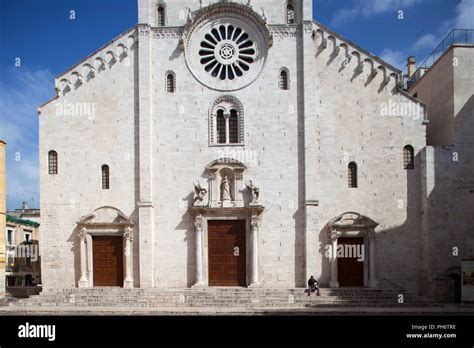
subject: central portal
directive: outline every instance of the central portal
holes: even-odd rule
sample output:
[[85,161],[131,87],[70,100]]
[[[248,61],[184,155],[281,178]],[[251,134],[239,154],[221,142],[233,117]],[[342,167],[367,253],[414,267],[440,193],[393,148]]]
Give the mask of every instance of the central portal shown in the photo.
[[246,220],[225,221],[208,221],[208,234],[209,244],[208,249],[209,255],[209,286],[246,286]]

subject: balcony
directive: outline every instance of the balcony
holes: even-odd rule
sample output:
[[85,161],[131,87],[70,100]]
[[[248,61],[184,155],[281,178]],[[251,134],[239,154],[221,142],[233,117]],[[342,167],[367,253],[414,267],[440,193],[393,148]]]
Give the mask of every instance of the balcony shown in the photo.
[[422,63],[411,77],[407,82],[407,88],[408,90],[414,86],[421,78],[435,63],[438,59],[454,45],[474,45],[474,29],[453,29],[441,42],[431,53],[426,60]]

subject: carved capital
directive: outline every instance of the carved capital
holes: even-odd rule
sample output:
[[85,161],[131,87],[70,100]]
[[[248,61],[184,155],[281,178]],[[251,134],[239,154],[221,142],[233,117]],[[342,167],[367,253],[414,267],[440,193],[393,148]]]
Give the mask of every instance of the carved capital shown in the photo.
[[134,236],[134,232],[132,227],[126,227],[124,233],[124,237],[128,240],[130,240],[130,242],[133,242]]
[[88,233],[87,234],[87,229],[84,227],[83,227],[79,230],[78,235],[81,240],[84,240],[86,237]]
[[258,216],[256,215],[252,215],[250,223],[252,233],[258,230],[260,224],[260,220]]
[[203,221],[204,223],[202,216],[196,216],[195,220],[194,221],[194,225],[196,229],[197,233],[198,232],[202,231],[203,227]]

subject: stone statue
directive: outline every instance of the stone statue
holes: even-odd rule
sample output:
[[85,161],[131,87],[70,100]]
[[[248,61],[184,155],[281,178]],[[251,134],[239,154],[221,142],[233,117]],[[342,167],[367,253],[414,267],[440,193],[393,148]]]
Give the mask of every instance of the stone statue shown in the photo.
[[249,191],[251,195],[251,200],[250,204],[258,204],[259,194],[259,188],[254,185],[251,179],[249,182],[246,182],[246,186]]
[[207,190],[200,185],[199,180],[197,184],[193,184],[194,188],[194,205],[202,205],[204,200],[205,195],[207,194]]
[[221,185],[221,189],[222,201],[230,201],[231,199],[230,184],[227,176],[225,176],[223,180]]
[[266,17],[264,8],[262,6],[261,11],[262,9],[262,14],[261,16],[263,20],[266,24],[267,20],[267,19]]
[[185,8],[187,9],[187,21],[191,23],[195,22],[194,21],[194,20],[191,9],[189,7]]

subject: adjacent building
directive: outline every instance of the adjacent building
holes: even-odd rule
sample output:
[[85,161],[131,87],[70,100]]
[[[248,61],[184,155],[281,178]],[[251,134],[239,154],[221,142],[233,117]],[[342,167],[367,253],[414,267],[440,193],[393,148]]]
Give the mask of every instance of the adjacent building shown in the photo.
[[6,237],[7,263],[6,272],[7,290],[11,287],[29,287],[36,286],[41,284],[41,273],[40,269],[41,263],[39,252],[39,223],[7,215]]
[[0,139],[0,296],[5,296],[5,284],[6,250],[5,242],[6,228],[6,143]]
[[[409,80],[409,93],[426,104],[429,121],[427,128],[427,145],[423,152],[423,175],[421,185],[423,201],[422,232],[423,246],[422,255],[423,275],[433,283],[429,291],[450,293],[449,288],[454,285],[456,299],[460,298],[461,260],[474,258],[474,30],[464,30],[456,29],[451,32],[428,58],[414,73]],[[454,280],[454,284],[450,280],[444,277],[449,277]]]

